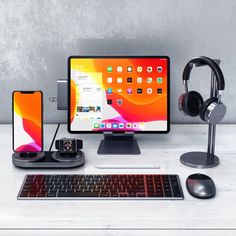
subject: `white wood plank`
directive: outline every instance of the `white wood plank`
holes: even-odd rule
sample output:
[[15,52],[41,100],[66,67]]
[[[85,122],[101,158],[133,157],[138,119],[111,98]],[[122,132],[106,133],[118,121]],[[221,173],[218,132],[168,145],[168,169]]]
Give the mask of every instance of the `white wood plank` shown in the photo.
[[[84,140],[86,163],[85,167],[69,170],[24,170],[13,167],[11,160],[11,127],[7,125],[0,125],[0,185],[2,189],[0,196],[0,228],[45,229],[90,229],[109,230],[107,236],[114,229],[133,229],[151,229],[162,230],[171,229],[176,230],[191,229],[236,229],[236,208],[235,204],[236,194],[236,187],[235,183],[236,177],[236,148],[234,143],[235,137],[236,125],[220,125],[217,129],[217,144],[216,153],[219,157],[221,162],[218,167],[202,170],[186,167],[179,162],[179,156],[186,151],[201,151],[206,149],[207,139],[207,125],[172,125],[172,132],[167,135],[138,135],[137,138],[142,152],[141,156],[98,156],[96,153],[98,145],[102,137],[101,135],[73,135]],[[185,197],[184,201],[96,201],[17,201],[16,197],[25,174],[30,173],[75,173],[79,174],[98,173],[158,173],[179,174]],[[215,198],[207,200],[198,200],[189,195],[185,186],[185,181],[188,175],[197,172],[204,173],[212,177],[216,184],[217,194]],[[130,165],[140,163],[159,163],[162,169],[158,170],[106,170],[98,169],[94,166],[104,163],[113,165],[125,163]],[[45,130],[45,148],[49,147],[56,125],[46,125]],[[58,137],[70,137],[64,125],[59,132]]]
[[31,235],[40,236],[63,236],[65,235],[76,236],[80,235],[85,236],[95,236],[93,235],[100,236],[144,236],[142,235],[149,236],[190,236],[188,235],[195,236],[231,236],[235,234],[235,231],[233,230],[224,231],[220,230],[144,230],[146,231],[140,230],[85,230],[71,230],[67,231],[63,230],[13,230],[3,230],[5,231],[0,231],[0,235],[3,236],[33,236]]

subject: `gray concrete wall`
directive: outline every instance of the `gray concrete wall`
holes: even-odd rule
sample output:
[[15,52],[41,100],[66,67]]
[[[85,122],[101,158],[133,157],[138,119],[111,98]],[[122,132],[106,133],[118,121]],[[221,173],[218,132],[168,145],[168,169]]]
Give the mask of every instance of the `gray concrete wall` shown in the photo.
[[[157,55],[164,54],[171,58],[171,118],[173,123],[196,123],[201,122],[199,118],[184,117],[178,110],[177,105],[178,96],[183,92],[181,77],[183,68],[188,60],[195,56],[204,55],[222,60],[221,66],[225,76],[226,88],[223,100],[229,110],[223,122],[227,123],[236,123],[236,98],[235,94],[236,82],[236,1],[232,0],[118,0],[56,0],[52,1],[44,0],[0,0],[0,123],[7,123],[11,121],[11,94],[13,90],[30,89],[40,89],[44,92],[45,112],[45,121],[49,123],[61,121],[66,121],[66,112],[56,111],[56,104],[49,102],[49,96],[56,96],[56,79],[67,77],[67,57],[72,54],[92,54],[96,55],[109,54]],[[202,68],[193,72],[190,88],[200,91],[206,100],[208,96],[210,81],[210,73],[208,69]]]

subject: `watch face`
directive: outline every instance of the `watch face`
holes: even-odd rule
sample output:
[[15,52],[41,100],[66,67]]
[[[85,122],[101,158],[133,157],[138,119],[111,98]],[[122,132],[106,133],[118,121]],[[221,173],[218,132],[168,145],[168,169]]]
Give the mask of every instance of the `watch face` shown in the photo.
[[73,150],[73,141],[71,140],[63,140],[63,151],[66,152],[72,152]]

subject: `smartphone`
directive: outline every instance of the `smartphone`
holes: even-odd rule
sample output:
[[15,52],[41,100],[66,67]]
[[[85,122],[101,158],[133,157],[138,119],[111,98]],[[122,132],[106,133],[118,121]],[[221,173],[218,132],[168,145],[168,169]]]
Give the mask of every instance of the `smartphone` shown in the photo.
[[43,93],[40,91],[14,91],[12,95],[12,110],[13,118],[12,116],[13,132],[13,150],[16,152],[20,152],[24,153],[31,152],[39,152],[43,151]]

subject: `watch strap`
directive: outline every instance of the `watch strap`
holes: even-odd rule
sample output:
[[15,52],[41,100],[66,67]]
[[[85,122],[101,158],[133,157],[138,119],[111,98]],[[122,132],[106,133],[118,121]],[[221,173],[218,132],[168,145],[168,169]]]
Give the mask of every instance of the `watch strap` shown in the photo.
[[83,148],[83,141],[79,139],[77,139],[76,142],[76,148],[75,146],[76,151],[78,151]]
[[60,140],[56,140],[55,143],[55,147],[58,151],[59,149],[59,144]]

